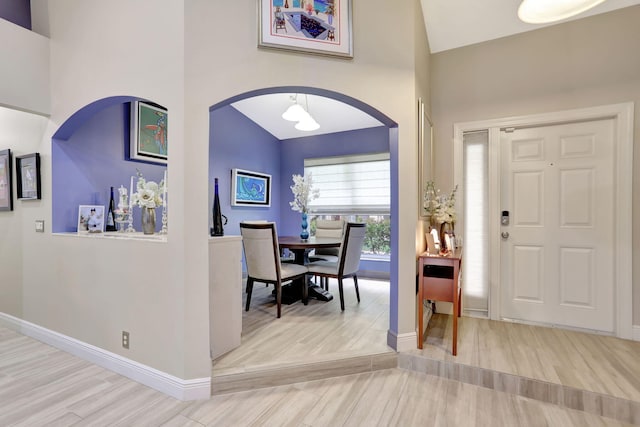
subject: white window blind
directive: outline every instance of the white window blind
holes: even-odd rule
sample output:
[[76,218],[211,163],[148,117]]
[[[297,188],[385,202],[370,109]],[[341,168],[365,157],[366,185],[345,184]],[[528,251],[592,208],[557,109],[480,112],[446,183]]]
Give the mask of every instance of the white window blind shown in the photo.
[[463,136],[464,170],[464,255],[463,282],[465,310],[488,312],[489,272],[489,221],[488,214],[489,210],[488,199],[488,131],[480,131],[476,132],[465,132]]
[[320,198],[313,200],[310,204],[311,212],[321,214],[353,214],[364,213],[372,215],[384,215],[390,213],[390,168],[389,153],[372,154],[309,159],[305,159],[304,164],[305,175],[312,174],[314,188],[319,189]]

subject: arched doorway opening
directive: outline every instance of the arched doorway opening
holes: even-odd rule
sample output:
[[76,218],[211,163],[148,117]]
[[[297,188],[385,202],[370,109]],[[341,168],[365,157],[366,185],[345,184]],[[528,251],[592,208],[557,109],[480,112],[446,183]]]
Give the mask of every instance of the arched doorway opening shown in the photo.
[[[325,98],[343,103],[376,120],[380,124],[375,128],[351,132],[366,132],[384,140],[384,149],[378,144],[372,151],[388,151],[390,161],[390,179],[391,183],[390,206],[391,220],[390,259],[387,264],[389,281],[388,303],[389,309],[383,324],[387,328],[397,323],[397,298],[398,276],[397,261],[398,245],[398,127],[397,123],[373,107],[359,100],[340,93],[318,88],[302,86],[284,86],[255,90],[229,98],[210,107],[209,181],[213,182],[214,177],[220,177],[221,200],[228,199],[229,172],[233,167],[241,167],[228,160],[232,157],[228,146],[220,145],[223,140],[236,142],[226,142],[237,146],[244,139],[251,138],[258,139],[246,130],[251,127],[260,128],[258,124],[252,122],[232,106],[244,100],[259,98],[266,95],[281,94],[311,95]],[[244,150],[245,156],[259,158],[262,166],[271,164],[279,178],[275,183],[274,196],[277,200],[272,201],[270,209],[237,210],[228,204],[222,206],[223,211],[229,218],[228,233],[239,234],[239,221],[249,219],[265,219],[278,222],[278,231],[284,230],[284,234],[295,233],[286,229],[286,222],[296,223],[295,214],[288,206],[291,167],[289,163],[290,152],[281,153],[274,145],[302,142],[305,138],[292,138],[283,141],[272,135],[267,135],[263,144],[272,148],[270,152],[257,152],[255,148]],[[341,130],[340,135],[357,136],[357,134]],[[361,138],[361,144],[367,145],[367,138]],[[278,117],[285,108],[277,109]],[[268,133],[263,128],[255,132]],[[268,313],[269,321],[276,317]],[[383,343],[386,347],[386,339],[382,338]],[[330,133],[323,138],[331,138]],[[309,106],[313,115],[313,106]],[[237,120],[238,124],[232,124]]]

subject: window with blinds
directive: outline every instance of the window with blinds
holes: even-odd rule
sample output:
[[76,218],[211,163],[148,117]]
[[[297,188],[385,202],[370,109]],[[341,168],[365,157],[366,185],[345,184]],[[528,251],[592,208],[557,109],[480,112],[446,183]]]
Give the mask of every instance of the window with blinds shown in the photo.
[[371,154],[322,158],[305,159],[304,164],[305,175],[312,174],[314,188],[319,189],[320,197],[310,202],[310,211],[316,214],[355,214],[386,215],[390,214],[390,158],[389,153]]
[[489,273],[489,245],[488,164],[488,131],[465,132],[463,136],[464,170],[464,256],[463,282],[465,310],[483,313],[488,313]]

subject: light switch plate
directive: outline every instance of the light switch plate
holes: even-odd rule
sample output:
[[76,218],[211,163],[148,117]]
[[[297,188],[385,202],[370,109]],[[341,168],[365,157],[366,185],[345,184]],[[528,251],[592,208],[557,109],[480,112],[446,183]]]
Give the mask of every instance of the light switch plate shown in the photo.
[[35,231],[38,232],[44,232],[44,220],[36,220],[35,223]]

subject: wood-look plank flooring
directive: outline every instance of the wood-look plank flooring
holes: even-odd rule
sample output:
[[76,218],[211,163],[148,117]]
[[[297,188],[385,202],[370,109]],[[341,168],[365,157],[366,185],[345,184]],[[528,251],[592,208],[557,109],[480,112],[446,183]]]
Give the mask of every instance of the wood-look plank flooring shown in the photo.
[[327,303],[311,298],[306,306],[299,301],[290,305],[282,304],[282,318],[276,318],[275,299],[272,295],[273,286],[265,286],[259,283],[255,283],[249,312],[243,310],[242,345],[213,361],[213,376],[224,375],[299,364],[394,352],[385,344],[389,321],[389,281],[358,279],[361,302],[357,301],[352,279],[344,279],[345,311],[341,311],[340,307],[337,280],[330,280],[330,291],[335,298]]
[[433,314],[425,335],[424,349],[413,351],[428,358],[461,364],[570,387],[633,401],[640,402],[640,342],[620,339],[614,337],[554,328],[466,317],[459,320],[457,357],[451,354],[452,334],[452,319],[451,315]]
[[626,424],[611,419],[438,377],[397,369],[391,369],[362,374],[223,395],[197,402],[181,402],[78,358],[0,326],[0,426],[255,426],[550,426],[622,426]]

